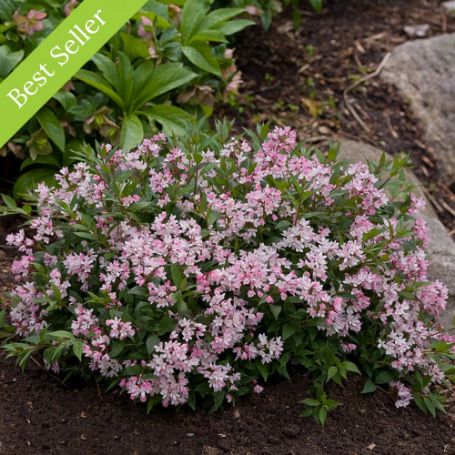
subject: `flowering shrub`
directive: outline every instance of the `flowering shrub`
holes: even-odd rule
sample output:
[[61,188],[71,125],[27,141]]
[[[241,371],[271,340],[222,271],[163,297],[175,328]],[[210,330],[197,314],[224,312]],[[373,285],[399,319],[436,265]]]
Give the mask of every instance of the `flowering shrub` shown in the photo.
[[[236,17],[243,13],[243,8],[214,8],[209,0],[177,0],[171,3],[164,0],[150,0],[74,77],[0,151],[0,157],[12,153],[24,160],[20,171],[25,171],[16,183],[14,190],[15,196],[20,196],[36,182],[51,178],[61,167],[72,164],[72,149],[82,150],[85,143],[93,144],[105,141],[127,149],[142,142],[144,136],[160,130],[170,133],[180,133],[193,116],[210,115],[217,100],[232,98],[237,92],[242,79],[234,60],[234,50],[229,47],[228,38],[254,22]],[[3,0],[0,4],[0,82],[10,74],[18,64],[32,52],[46,36],[80,4],[80,0],[57,1]]]
[[[30,219],[30,232],[22,230],[6,239],[22,253],[11,267],[18,283],[9,296],[9,318],[21,340],[7,344],[4,348],[23,365],[30,356],[42,355],[47,366],[54,371],[68,371],[78,359],[84,372],[96,374],[148,406],[212,403],[214,407],[250,391],[260,392],[270,375],[289,377],[289,370],[306,370],[318,390],[328,381],[342,382],[349,372],[366,375],[365,393],[373,391],[378,385],[389,383],[398,390],[397,406],[406,406],[412,398],[431,413],[442,406],[440,397],[429,388],[454,373],[443,363],[452,357],[450,339],[433,322],[446,305],[447,291],[442,282],[428,282],[424,249],[428,232],[423,220],[413,218],[422,202],[402,191],[402,160],[387,162],[384,158],[370,170],[366,164],[337,162],[334,148],[326,156],[298,146],[295,132],[286,127],[251,135],[251,140],[229,137],[226,125],[220,125],[218,136],[198,134],[175,143],[160,133],[128,153],[106,146],[70,170],[64,167],[58,175],[55,189],[40,183],[36,193],[37,216]],[[324,422],[327,411],[336,405],[322,392],[306,401],[307,412]],[[389,200],[386,185],[402,196]]]

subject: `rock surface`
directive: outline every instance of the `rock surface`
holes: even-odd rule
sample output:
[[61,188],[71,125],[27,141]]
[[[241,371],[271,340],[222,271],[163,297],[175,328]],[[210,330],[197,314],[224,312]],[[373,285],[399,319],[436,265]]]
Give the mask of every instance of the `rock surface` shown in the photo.
[[455,14],[455,0],[450,0],[442,3],[443,8],[449,13],[451,14]]
[[412,113],[419,122],[426,142],[433,147],[440,166],[449,184],[455,181],[455,37],[455,33],[417,41],[409,41],[395,48],[381,74],[382,79],[397,87],[405,101],[409,103]]
[[[445,283],[449,290],[449,299],[448,308],[440,320],[446,327],[450,326],[455,315],[455,242],[449,235],[445,227],[439,220],[439,219],[428,201],[426,206],[421,213],[422,218],[424,218],[427,223],[429,230],[430,241],[428,251],[430,257],[431,263],[429,270],[429,275],[431,279],[438,279]],[[378,161],[381,155],[382,151],[368,144],[344,139],[338,141],[340,144],[340,158],[346,160],[353,161]],[[419,197],[426,199],[425,195],[422,189],[422,185],[412,172],[408,172],[408,178],[415,186],[414,194]]]

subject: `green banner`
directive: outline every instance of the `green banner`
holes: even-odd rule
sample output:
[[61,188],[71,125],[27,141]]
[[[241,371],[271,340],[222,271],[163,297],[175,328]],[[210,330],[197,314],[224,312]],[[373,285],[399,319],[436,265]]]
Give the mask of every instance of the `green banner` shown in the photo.
[[0,147],[4,145],[51,97],[56,94],[86,62],[140,9],[148,0],[85,0],[19,65],[0,86]]

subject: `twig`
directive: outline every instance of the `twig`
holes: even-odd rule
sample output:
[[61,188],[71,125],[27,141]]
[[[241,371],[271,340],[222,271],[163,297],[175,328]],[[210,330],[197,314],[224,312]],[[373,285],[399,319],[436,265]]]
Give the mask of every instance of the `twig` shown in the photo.
[[390,57],[391,53],[390,52],[385,55],[383,59],[375,71],[363,77],[356,81],[345,89],[343,93],[343,97],[346,107],[353,117],[366,132],[369,133],[372,131],[370,129],[361,118],[355,109],[352,105],[348,97],[348,93],[360,85],[378,76],[381,72]]
[[441,200],[441,204],[446,210],[448,212],[453,216],[455,217],[455,210],[450,207],[444,200]]
[[444,212],[443,208],[441,206],[430,193],[425,187],[422,186],[420,187],[425,194],[426,196],[439,212]]

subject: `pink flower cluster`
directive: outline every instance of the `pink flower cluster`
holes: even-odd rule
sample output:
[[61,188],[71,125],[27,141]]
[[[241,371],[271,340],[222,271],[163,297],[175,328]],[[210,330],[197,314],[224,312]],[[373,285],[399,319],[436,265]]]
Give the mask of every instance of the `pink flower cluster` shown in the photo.
[[[440,382],[443,373],[426,353],[437,330],[422,320],[421,314],[437,317],[445,307],[447,289],[439,282],[427,284],[427,263],[423,249],[428,233],[422,220],[410,221],[403,236],[403,222],[380,211],[389,201],[377,178],[360,162],[334,173],[334,166],[299,152],[295,132],[287,128],[275,128],[255,153],[249,143],[235,139],[217,150],[190,153],[169,144],[163,135],[156,135],[131,152],[105,153],[104,165],[80,163],[73,170],[63,169],[57,177],[58,185],[52,189],[41,183],[37,191],[40,215],[30,224],[34,234],[28,239],[22,231],[8,237],[8,243],[17,247],[23,256],[13,264],[13,272],[23,284],[15,289],[10,318],[21,336],[41,332],[49,321],[48,299],[57,293],[71,314],[71,333],[83,341],[83,353],[93,370],[108,378],[119,377],[119,385],[134,399],[145,401],[158,394],[164,406],[187,403],[194,381],[205,381],[213,393],[223,391],[230,397],[246,379],[257,392],[263,389],[243,371],[244,362],[259,362],[264,366],[278,361],[287,347],[279,333],[270,333],[269,305],[279,309],[290,300],[309,322],[314,318],[321,334],[339,339],[340,352],[356,352],[355,336],[373,323],[382,327],[376,346],[401,375],[418,369]],[[128,358],[117,353],[119,342],[143,352],[146,343],[148,354]],[[47,284],[36,284],[31,276],[32,262],[42,263]],[[396,383],[402,406],[410,401],[405,386]],[[135,203],[145,203],[142,214],[132,208]],[[32,250],[37,244],[48,250],[47,254]],[[156,343],[145,342],[152,335]],[[416,210],[414,200],[409,212]]]

